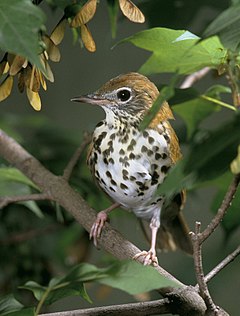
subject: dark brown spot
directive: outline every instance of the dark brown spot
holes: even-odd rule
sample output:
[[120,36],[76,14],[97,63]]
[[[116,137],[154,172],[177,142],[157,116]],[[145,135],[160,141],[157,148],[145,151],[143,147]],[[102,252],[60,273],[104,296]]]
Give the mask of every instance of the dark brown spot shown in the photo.
[[130,181],[135,181],[136,179],[136,177],[132,176],[130,176]]
[[138,192],[138,196],[143,196],[144,194],[144,192],[140,192],[139,194]]
[[151,145],[154,141],[154,138],[152,137],[148,137],[148,141]]
[[120,188],[126,190],[124,189],[128,189],[128,188],[124,183],[120,183]]
[[109,158],[109,163],[114,164],[114,162],[113,158]]
[[110,178],[112,178],[112,176],[110,172],[108,171],[106,171],[106,176]]
[[170,167],[169,166],[165,166],[165,165],[161,167],[161,172],[166,173],[168,172],[166,171],[168,171]]
[[155,155],[155,159],[158,160],[161,158],[161,154],[157,153]]
[[143,135],[146,139],[149,135],[150,134],[146,131],[145,132],[144,130]]
[[139,181],[136,181],[136,184],[139,186],[143,186],[144,185],[143,182]]
[[105,123],[102,121],[101,121],[96,125],[96,128],[101,126]]
[[111,184],[116,186],[117,184],[112,178],[111,180]]
[[157,146],[153,146],[153,148],[152,148],[154,152],[158,152],[159,151],[159,147]]
[[129,158],[131,159],[135,159],[135,154],[134,153],[130,153]]
[[110,186],[109,189],[114,192],[116,192],[115,189]]
[[114,140],[116,138],[116,134],[114,133],[113,132],[110,136],[110,139]]
[[162,159],[166,159],[167,158],[167,154],[165,153],[162,154]]
[[147,153],[148,157],[149,156],[153,155],[153,151],[152,150],[148,150]]
[[103,159],[103,162],[107,165],[108,165],[108,161],[106,157]]
[[124,175],[128,175],[129,174],[128,170],[124,169],[122,171],[123,176]]
[[120,155],[124,155],[125,153],[126,152],[122,149],[120,149],[119,153]]
[[170,140],[168,135],[166,134],[163,135],[167,143],[168,141],[169,143],[169,139]]
[[147,147],[143,145],[141,149],[142,154],[143,153],[148,151],[148,148]]

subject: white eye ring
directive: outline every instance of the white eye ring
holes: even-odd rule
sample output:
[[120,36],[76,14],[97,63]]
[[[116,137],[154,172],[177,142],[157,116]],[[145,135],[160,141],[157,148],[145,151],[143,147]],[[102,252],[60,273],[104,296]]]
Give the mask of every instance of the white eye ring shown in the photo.
[[130,88],[126,87],[122,87],[120,88],[116,91],[116,93],[117,97],[120,102],[124,103],[129,101],[132,97],[132,90]]

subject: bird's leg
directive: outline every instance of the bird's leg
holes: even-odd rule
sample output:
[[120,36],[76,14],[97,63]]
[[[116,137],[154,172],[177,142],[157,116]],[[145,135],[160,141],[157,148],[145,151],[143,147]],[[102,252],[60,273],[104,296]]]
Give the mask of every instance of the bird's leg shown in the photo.
[[114,209],[120,206],[120,204],[119,203],[115,203],[111,205],[111,206],[104,210],[100,211],[97,215],[97,217],[91,228],[90,233],[90,239],[94,238],[93,239],[94,244],[97,248],[97,239],[100,237],[102,229],[105,223],[108,219],[108,213],[109,213]]
[[150,265],[157,266],[158,264],[158,260],[156,254],[156,242],[157,234],[160,224],[159,216],[154,216],[151,221],[150,223],[151,235],[151,246],[149,251],[142,251],[134,256],[133,259],[135,260],[139,258],[140,257],[144,257],[144,261],[143,264],[146,265]]

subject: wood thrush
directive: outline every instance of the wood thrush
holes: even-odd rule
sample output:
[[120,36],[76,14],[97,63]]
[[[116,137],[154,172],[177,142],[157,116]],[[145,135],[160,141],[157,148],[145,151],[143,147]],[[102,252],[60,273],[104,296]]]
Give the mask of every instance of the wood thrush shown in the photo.
[[135,258],[143,256],[145,265],[157,264],[156,247],[164,250],[180,248],[188,253],[192,253],[192,246],[188,234],[189,230],[185,222],[181,211],[184,199],[184,192],[177,194],[170,203],[166,204],[164,197],[155,195],[157,189],[164,180],[170,167],[175,164],[181,155],[178,139],[168,120],[173,118],[172,112],[167,102],[163,104],[158,113],[146,130],[140,131],[139,124],[158,96],[159,92],[155,85],[146,77],[137,73],[126,73],[110,80],[94,93],[78,97],[71,100],[102,106],[106,114],[106,118],[97,124],[90,147],[87,162],[94,177],[99,185],[115,203],[111,207],[99,213],[90,233],[95,245],[107,218],[107,213],[118,206],[133,211],[141,220],[143,229],[151,241],[151,247],[149,251],[140,252]]

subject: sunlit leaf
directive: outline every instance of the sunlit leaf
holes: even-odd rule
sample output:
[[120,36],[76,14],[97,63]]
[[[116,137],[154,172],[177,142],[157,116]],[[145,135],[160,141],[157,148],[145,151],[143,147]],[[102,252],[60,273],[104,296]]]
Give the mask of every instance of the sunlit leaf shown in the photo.
[[1,0],[0,3],[0,47],[2,51],[8,51],[13,53],[24,57],[37,66],[41,68],[42,67],[39,58],[39,53],[41,49],[40,45],[40,41],[39,32],[43,27],[43,23],[45,22],[45,15],[41,9],[37,6],[32,4],[32,2],[28,0],[10,0]]
[[189,39],[175,41],[186,33],[186,31],[179,30],[173,30],[165,28],[154,28],[140,32],[122,41],[123,42],[130,42],[136,46],[154,53],[150,57],[142,66],[139,71],[146,74],[169,72],[177,72],[180,74],[187,74],[201,69],[207,66],[214,68],[217,68],[226,61],[227,51],[222,45],[217,37],[210,38],[202,41],[189,37],[189,32],[187,32]]
[[122,12],[130,21],[138,23],[143,23],[145,22],[145,18],[142,12],[141,11],[132,1],[128,0],[119,0],[119,2],[120,8]]
[[60,54],[59,48],[56,46],[51,38],[45,35],[43,36],[43,40],[46,46],[46,50],[50,59],[51,60],[55,62],[59,62],[60,60],[61,55]]
[[38,92],[35,92],[31,90],[27,87],[26,90],[28,99],[31,105],[36,111],[40,111],[41,109],[41,100],[39,95]]
[[52,32],[50,36],[50,38],[53,42],[55,45],[59,45],[62,41],[65,33],[67,22],[66,18],[64,17],[63,17],[56,26]]
[[8,97],[11,93],[13,84],[13,77],[11,76],[7,76],[4,81],[0,84],[0,101],[2,101]]
[[84,24],[85,24],[91,20],[96,12],[97,0],[88,0],[83,6],[73,19],[71,22],[71,27],[73,27],[75,28]]
[[237,156],[232,162],[230,166],[231,168],[231,172],[234,174],[239,174],[240,172],[240,144],[238,147],[238,152]]
[[91,33],[86,25],[82,25],[81,28],[81,37],[84,44],[87,50],[91,52],[95,52],[96,50],[96,46],[93,38],[91,34]]
[[13,76],[17,74],[21,69],[25,63],[26,62],[26,58],[22,57],[23,56],[16,55],[11,65],[9,72],[9,74]]

